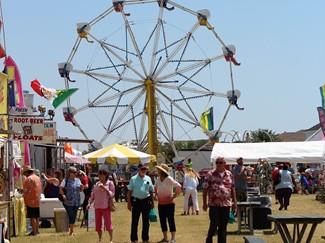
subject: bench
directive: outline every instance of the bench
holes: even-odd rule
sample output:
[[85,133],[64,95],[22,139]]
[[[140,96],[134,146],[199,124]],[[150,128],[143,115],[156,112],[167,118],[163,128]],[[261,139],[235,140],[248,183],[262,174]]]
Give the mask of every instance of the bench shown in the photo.
[[254,236],[246,236],[244,237],[243,237],[245,241],[245,243],[265,243],[267,242],[262,239]]

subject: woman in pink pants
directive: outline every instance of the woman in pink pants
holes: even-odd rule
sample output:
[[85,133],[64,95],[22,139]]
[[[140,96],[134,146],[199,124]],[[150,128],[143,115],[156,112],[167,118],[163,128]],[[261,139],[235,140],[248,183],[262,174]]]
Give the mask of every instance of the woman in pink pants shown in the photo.
[[111,211],[109,207],[109,201],[114,199],[115,189],[113,182],[108,179],[108,172],[105,170],[99,170],[98,174],[99,180],[94,187],[89,201],[88,209],[93,202],[95,210],[95,216],[96,230],[98,234],[99,239],[99,243],[101,243],[102,237],[102,219],[104,219],[104,227],[109,233],[110,238],[110,242],[112,243],[113,235],[113,229],[111,219]]

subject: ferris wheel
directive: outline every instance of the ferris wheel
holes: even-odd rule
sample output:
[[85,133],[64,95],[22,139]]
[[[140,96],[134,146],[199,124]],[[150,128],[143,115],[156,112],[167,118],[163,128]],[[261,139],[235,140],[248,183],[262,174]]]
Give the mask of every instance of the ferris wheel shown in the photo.
[[240,92],[234,88],[233,66],[239,65],[235,58],[236,48],[232,45],[226,45],[210,22],[210,12],[206,9],[194,11],[173,1],[161,0],[121,0],[113,2],[111,6],[91,21],[77,24],[77,38],[67,61],[59,64],[60,75],[64,78],[66,88],[79,88],[78,92],[67,100],[67,106],[63,109],[65,120],[68,121],[88,139],[94,139],[103,145],[107,139],[134,141],[138,149],[157,155],[159,141],[170,143],[177,157],[174,141],[190,139],[197,133],[202,133],[200,122],[200,114],[210,107],[214,107],[216,133],[219,132],[232,106],[239,108],[237,102]]

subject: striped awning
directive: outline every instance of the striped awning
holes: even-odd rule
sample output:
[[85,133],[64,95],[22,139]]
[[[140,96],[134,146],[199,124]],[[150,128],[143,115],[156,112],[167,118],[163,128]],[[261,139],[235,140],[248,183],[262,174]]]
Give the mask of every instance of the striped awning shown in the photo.
[[80,156],[72,155],[68,153],[65,153],[65,161],[66,163],[75,164],[79,164],[84,165],[82,164],[87,164],[91,163],[90,161]]
[[96,151],[84,155],[85,158],[89,159],[92,163],[96,163],[99,160],[105,160],[106,163],[113,164],[137,164],[141,163],[143,164],[151,162],[156,160],[156,156],[148,154],[132,149],[129,148],[125,146],[117,144],[113,144],[111,145]]

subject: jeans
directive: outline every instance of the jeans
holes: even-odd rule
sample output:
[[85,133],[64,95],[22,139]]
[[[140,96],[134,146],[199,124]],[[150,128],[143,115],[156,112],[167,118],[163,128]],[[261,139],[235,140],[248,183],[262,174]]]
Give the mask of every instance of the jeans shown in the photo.
[[167,221],[168,219],[169,228],[170,232],[176,232],[176,229],[174,216],[175,208],[175,204],[171,203],[173,204],[162,205],[158,205],[159,216],[162,232],[166,232],[168,230],[167,225]]
[[66,208],[67,215],[68,213],[69,224],[74,224],[76,219],[77,213],[79,207],[77,206],[68,206],[64,204],[63,203],[65,210]]
[[226,243],[227,227],[228,222],[229,218],[230,207],[220,207],[210,206],[209,209],[209,214],[210,224],[207,237],[206,239],[206,243],[212,243],[213,241],[213,236],[214,236],[216,231],[217,231],[218,239],[218,243]]
[[149,220],[149,213],[151,209],[151,198],[147,198],[142,200],[134,198],[132,198],[132,210],[131,231],[131,241],[138,241],[138,234],[137,236],[138,228],[138,224],[141,213],[142,215],[142,241],[148,241],[149,239],[149,225],[150,227]]

